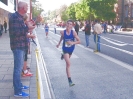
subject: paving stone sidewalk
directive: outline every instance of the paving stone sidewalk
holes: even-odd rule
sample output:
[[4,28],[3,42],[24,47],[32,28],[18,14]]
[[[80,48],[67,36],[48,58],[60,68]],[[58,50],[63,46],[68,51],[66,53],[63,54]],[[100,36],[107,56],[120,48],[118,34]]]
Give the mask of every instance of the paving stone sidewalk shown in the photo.
[[[14,65],[13,60],[13,55],[11,50],[10,49],[10,44],[9,33],[3,33],[3,34],[0,38],[0,99],[19,99],[21,98],[16,98],[14,97],[13,82],[13,69]],[[22,79],[23,86],[24,85],[30,86],[30,89],[24,92],[26,92],[30,94],[30,97],[26,98],[27,99],[37,99],[37,92],[36,75],[36,64],[35,53],[32,47],[31,48],[31,52],[28,56],[28,65],[31,69],[29,70],[34,74],[33,77],[24,77],[20,78]]]

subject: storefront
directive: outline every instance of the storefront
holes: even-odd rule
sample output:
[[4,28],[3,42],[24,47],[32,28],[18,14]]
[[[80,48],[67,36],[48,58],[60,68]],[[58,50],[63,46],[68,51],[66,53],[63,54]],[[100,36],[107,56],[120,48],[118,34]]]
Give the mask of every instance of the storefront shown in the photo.
[[8,14],[11,13],[15,12],[14,9],[14,0],[1,0],[0,3],[0,23],[3,24],[5,20],[8,24]]

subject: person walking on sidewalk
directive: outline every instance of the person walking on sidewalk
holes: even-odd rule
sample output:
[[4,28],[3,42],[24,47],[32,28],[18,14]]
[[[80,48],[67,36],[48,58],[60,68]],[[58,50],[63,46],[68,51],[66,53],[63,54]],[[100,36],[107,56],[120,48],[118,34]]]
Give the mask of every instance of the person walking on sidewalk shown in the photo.
[[45,29],[46,37],[48,37],[49,27],[47,23],[46,22],[44,29]]
[[100,35],[102,32],[102,28],[100,24],[99,24],[97,20],[95,20],[94,31],[94,41],[96,44],[96,50],[93,51],[96,52],[100,52]]
[[7,23],[8,22],[4,21],[4,25],[5,33],[7,33]]
[[89,37],[91,34],[91,26],[89,22],[90,21],[86,21],[85,25],[86,23],[84,30],[82,31],[85,31],[85,35],[86,47],[89,47]]
[[24,23],[23,16],[26,12],[27,13],[28,8],[28,4],[24,2],[20,1],[18,4],[18,11],[15,11],[17,12],[11,14],[9,18],[9,29],[10,45],[11,49],[13,53],[14,59],[14,64],[13,79],[14,95],[16,97],[27,97],[30,95],[22,91],[23,90],[29,89],[29,87],[22,85],[21,80],[21,74],[24,61],[24,57],[25,51],[28,47],[27,39],[27,35],[26,31],[28,31],[28,27],[26,27]]
[[[73,25],[73,21],[72,20],[68,20],[67,22],[66,29],[65,30],[60,32],[61,34],[60,40],[56,47],[58,48],[62,40],[63,40],[63,44],[62,48],[63,52],[63,56],[65,60],[66,64],[66,71],[68,79],[69,85],[69,86],[73,86],[76,85],[72,82],[71,78],[70,69],[70,58],[74,50],[75,46],[75,44],[79,44],[80,42],[80,40],[77,34],[73,29],[72,31]],[[76,42],[75,40],[76,38]]]

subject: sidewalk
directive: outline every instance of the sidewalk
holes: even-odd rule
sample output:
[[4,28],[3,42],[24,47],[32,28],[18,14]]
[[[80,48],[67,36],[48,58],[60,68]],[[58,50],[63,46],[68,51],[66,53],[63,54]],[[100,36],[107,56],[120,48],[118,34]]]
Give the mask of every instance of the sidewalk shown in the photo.
[[[13,61],[13,55],[11,50],[10,49],[9,33],[3,33],[3,34],[0,38],[0,99],[19,99],[21,98],[16,98],[14,97],[13,82],[13,66],[14,68]],[[23,85],[26,85],[30,87],[30,89],[24,92],[26,92],[30,94],[30,97],[26,98],[27,99],[37,99],[37,89],[36,85],[37,87],[36,80],[36,65],[35,52],[31,50],[31,54],[29,55],[28,56],[28,66],[32,69],[30,69],[33,74],[34,74],[33,77],[22,77],[22,81]]]

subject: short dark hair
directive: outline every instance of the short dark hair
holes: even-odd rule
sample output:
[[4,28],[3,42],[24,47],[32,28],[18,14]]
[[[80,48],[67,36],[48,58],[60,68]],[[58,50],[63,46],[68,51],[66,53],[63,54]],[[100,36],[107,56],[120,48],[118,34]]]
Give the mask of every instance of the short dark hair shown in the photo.
[[68,22],[66,23],[71,22],[73,23],[73,21],[74,20],[70,19],[66,21]]

